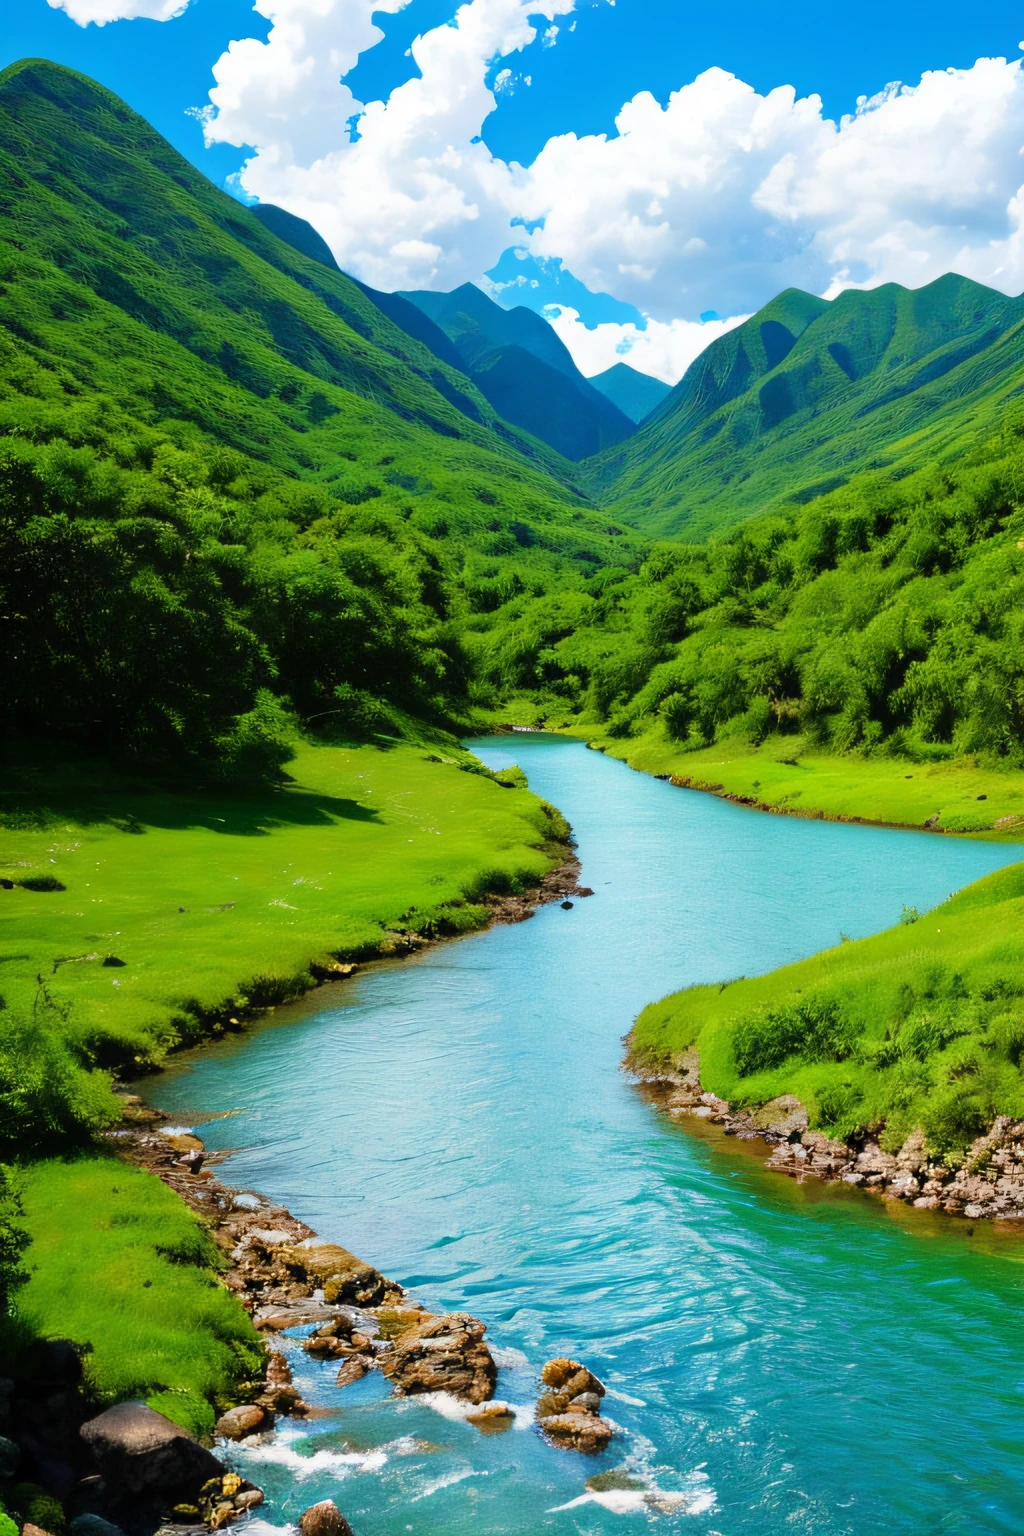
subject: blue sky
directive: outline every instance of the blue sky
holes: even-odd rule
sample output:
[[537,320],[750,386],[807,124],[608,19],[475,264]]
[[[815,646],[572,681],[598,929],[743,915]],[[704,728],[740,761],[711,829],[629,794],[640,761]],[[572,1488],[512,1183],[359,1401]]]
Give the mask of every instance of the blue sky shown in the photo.
[[[956,147],[978,112],[965,85],[935,86],[933,106],[908,125],[892,102],[848,140],[842,174],[872,203],[872,153],[884,182],[905,157],[912,160],[886,206],[855,227],[828,190],[828,139],[818,120],[777,111],[753,175],[737,116],[747,110],[721,83],[698,92],[672,119],[685,147],[693,123],[723,149],[720,166],[696,202],[686,187],[693,173],[664,166],[653,180],[642,170],[644,133],[658,144],[661,119],[650,111],[634,128],[635,159],[565,150],[561,135],[616,135],[615,116],[637,93],[650,92],[659,110],[710,68],[728,71],[763,98],[781,84],[821,97],[823,117],[837,119],[896,80],[914,85],[926,70],[970,71],[979,57],[1017,58],[1024,17],[1019,5],[863,0],[857,8],[741,1],[698,9],[668,0],[548,0],[535,15],[526,0],[473,0],[483,22],[504,6],[502,27],[516,7],[533,22],[533,41],[480,62],[480,92],[494,88],[467,131],[464,107],[452,108],[451,141],[474,173],[453,177],[451,196],[479,211],[446,224],[425,212],[437,191],[409,196],[392,129],[354,156],[339,133],[346,102],[329,100],[282,173],[264,85],[250,68],[239,73],[242,107],[220,110],[206,146],[201,125],[186,109],[207,106],[213,67],[233,39],[267,40],[272,23],[243,0],[195,0],[174,20],[127,19],[83,27],[44,0],[6,0],[0,65],[37,54],[83,70],[124,97],[212,179],[242,195],[284,202],[319,225],[344,264],[378,286],[452,286],[490,271],[502,302],[555,303],[601,334],[623,356],[638,343],[629,328],[699,325],[701,315],[735,317],[793,279],[820,292],[842,283],[930,277],[943,262],[1012,288],[1017,268],[991,252],[993,233],[1012,244],[1006,213],[1015,192],[1016,75],[967,82],[980,102],[1007,88],[1005,109],[944,211],[935,208],[942,158],[941,133]],[[440,39],[434,100],[451,107],[452,81],[476,55],[444,52],[453,0],[413,0],[395,14],[374,14],[384,38],[365,50],[344,79],[357,103],[404,101],[391,93],[422,73],[408,50],[419,35]],[[512,162],[540,167],[519,214],[511,205]],[[369,0],[336,0],[338,37],[350,32],[357,9],[369,21]],[[157,8],[162,0],[60,0],[70,10],[122,3],[125,12]],[[904,228],[904,208],[913,227],[900,253],[887,255],[886,228]],[[395,169],[394,209],[381,220],[376,191]],[[338,161],[336,188],[308,167],[331,153]],[[302,0],[260,0],[269,17],[302,10]],[[587,207],[573,208],[580,176],[596,188]],[[763,216],[765,174],[776,187],[771,221]],[[985,175],[1000,182],[995,204],[977,189]],[[409,160],[430,158],[413,132],[405,149]],[[247,144],[226,142],[248,132],[261,139],[255,161]],[[605,175],[618,187],[615,207],[599,192]],[[310,46],[322,56],[325,33],[320,23]],[[522,228],[532,235],[515,254],[511,243]],[[935,123],[935,156],[927,144],[928,121]],[[616,223],[602,246],[593,231]],[[410,205],[406,228],[395,210]]]

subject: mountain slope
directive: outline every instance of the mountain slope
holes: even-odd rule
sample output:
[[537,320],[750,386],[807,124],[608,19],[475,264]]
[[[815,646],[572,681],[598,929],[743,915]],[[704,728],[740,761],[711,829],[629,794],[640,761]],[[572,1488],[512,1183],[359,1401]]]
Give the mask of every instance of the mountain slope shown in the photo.
[[660,380],[632,368],[624,362],[619,362],[601,373],[590,378],[588,382],[608,399],[632,421],[639,424],[672,392],[672,386]]
[[952,274],[916,291],[891,284],[868,291],[846,291],[830,303],[795,290],[785,292],[742,325],[710,345],[632,440],[587,466],[588,482],[608,506],[647,532],[661,536],[707,537],[773,505],[803,502],[844,483],[856,472],[893,466],[903,474],[957,450],[997,424],[1001,410],[1019,388],[1024,352],[1024,303]]
[[442,331],[457,350],[463,368],[495,409],[513,424],[543,439],[569,460],[580,460],[622,441],[634,431],[632,420],[581,375],[564,344],[544,318],[522,307],[505,310],[468,282],[449,294],[415,290],[389,298],[409,301]]
[[280,762],[284,711],[361,729],[404,713],[441,720],[464,706],[470,686],[460,629],[477,610],[493,616],[520,591],[573,590],[604,564],[636,566],[638,546],[564,487],[569,466],[539,442],[509,428],[471,383],[392,323],[351,280],[279,239],[259,219],[207,182],[116,97],[79,75],[40,60],[0,73],[0,557],[0,716],[5,728],[41,731],[155,759],[191,753],[226,762]]

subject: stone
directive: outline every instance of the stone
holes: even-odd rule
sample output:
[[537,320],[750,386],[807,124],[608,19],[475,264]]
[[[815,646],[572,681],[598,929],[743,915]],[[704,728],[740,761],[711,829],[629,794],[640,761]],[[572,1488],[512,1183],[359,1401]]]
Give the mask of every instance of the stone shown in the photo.
[[361,1355],[355,1355],[345,1361],[341,1366],[336,1377],[336,1387],[343,1388],[363,1378],[369,1371],[370,1367],[366,1359]]
[[607,1421],[594,1414],[584,1413],[566,1413],[537,1420],[543,1432],[558,1444],[585,1454],[597,1454],[606,1448],[614,1433],[614,1427]]
[[13,1479],[17,1470],[21,1455],[20,1447],[14,1441],[0,1435],[0,1482]]
[[[162,1500],[190,1500],[209,1479],[223,1477],[223,1465],[179,1426],[140,1401],[117,1404],[82,1425],[80,1433],[105,1481],[121,1493],[136,1494]],[[107,1536],[107,1533],[82,1531],[71,1536]]]
[[600,1413],[601,1397],[593,1392],[585,1392],[573,1398],[569,1404],[569,1411],[579,1411],[595,1413]]
[[256,1404],[241,1404],[224,1413],[216,1422],[215,1433],[220,1437],[234,1441],[239,1441],[267,1426],[268,1414],[264,1408]]
[[69,1536],[125,1536],[120,1527],[98,1515],[86,1513],[77,1516],[69,1522],[68,1528]]
[[789,1136],[796,1132],[805,1132],[809,1125],[808,1113],[802,1102],[793,1095],[787,1094],[774,1099],[754,1110],[750,1117],[751,1124],[756,1130],[782,1136]]
[[487,1432],[500,1431],[512,1427],[515,1417],[514,1409],[506,1402],[493,1399],[478,1406],[473,1412],[466,1415],[466,1421]]
[[263,1491],[258,1488],[252,1488],[241,1492],[234,1497],[235,1508],[242,1512],[257,1507],[263,1503],[265,1497]]
[[381,1273],[340,1246],[315,1239],[277,1250],[277,1256],[291,1270],[321,1288],[326,1303],[346,1302],[363,1307],[378,1306],[385,1298],[387,1284]]
[[401,1333],[395,1340],[392,1350],[382,1357],[382,1371],[393,1384],[396,1395],[403,1396],[435,1391],[446,1391],[459,1398],[477,1404],[485,1402],[492,1397],[497,1375],[495,1363],[483,1339],[485,1324],[465,1313],[454,1313],[441,1316],[428,1315],[426,1320]]
[[22,1528],[22,1536],[51,1536],[51,1534],[43,1529],[27,1521]]
[[307,1509],[300,1518],[299,1529],[301,1536],[353,1536],[351,1527],[332,1500],[325,1500]]

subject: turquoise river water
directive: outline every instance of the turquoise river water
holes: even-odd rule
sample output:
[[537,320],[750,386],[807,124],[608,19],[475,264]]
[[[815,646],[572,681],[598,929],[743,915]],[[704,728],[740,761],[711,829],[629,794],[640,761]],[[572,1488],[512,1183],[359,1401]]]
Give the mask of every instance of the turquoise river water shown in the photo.
[[[361,1536],[554,1536],[661,1528],[701,1536],[923,1536],[1024,1531],[1024,1248],[984,1229],[767,1173],[751,1145],[677,1127],[619,1070],[623,1037],[643,1004],[690,983],[754,974],[896,922],[903,903],[925,910],[978,877],[1024,854],[1024,848],[764,815],[653,780],[566,739],[524,734],[469,743],[491,768],[517,763],[573,824],[591,898],[370,970],[343,988],[324,990],[254,1031],[185,1058],[153,1086],[152,1099],[231,1156],[222,1176],[283,1203],[327,1238],[344,1243],[437,1309],[466,1309],[485,1320],[502,1366],[497,1395],[522,1407],[514,1429],[484,1437],[449,1401],[391,1400],[379,1374],[338,1393],[331,1368],[294,1353],[297,1384],[330,1414],[283,1428],[271,1444],[240,1451],[237,1461],[269,1494],[253,1533],[287,1525],[310,1503],[332,1496]],[[604,1408],[621,1428],[607,1453],[592,1460],[550,1447],[530,1424],[538,1366],[561,1353],[584,1359],[610,1387]],[[634,1490],[587,1493],[587,1477],[619,1467],[636,1477]]]

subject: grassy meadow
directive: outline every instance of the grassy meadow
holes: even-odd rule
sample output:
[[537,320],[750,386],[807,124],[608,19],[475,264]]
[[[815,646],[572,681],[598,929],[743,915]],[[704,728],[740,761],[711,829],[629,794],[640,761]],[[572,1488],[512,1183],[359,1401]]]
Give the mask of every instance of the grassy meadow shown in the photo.
[[816,818],[852,820],[921,827],[936,817],[938,830],[995,838],[1024,836],[1024,771],[973,757],[926,763],[884,756],[829,755],[799,736],[772,737],[758,745],[733,736],[701,750],[686,751],[656,728],[638,738],[624,740],[600,734],[591,728],[573,726],[572,734],[584,736],[597,748],[641,771],[688,780],[692,787],[743,798],[776,811]]
[[211,1433],[216,1415],[236,1401],[244,1381],[260,1377],[264,1358],[263,1344],[237,1299],[216,1280],[222,1257],[201,1222],[156,1178],[103,1153],[87,1152],[73,1158],[36,1161],[17,1175],[24,1215],[20,1221],[32,1240],[26,1259],[28,1278],[18,1295],[19,1323],[31,1335],[68,1338],[89,1348],[82,1361],[89,1390],[98,1407],[137,1397],[197,1435]]
[[922,916],[909,912],[901,924],[878,935],[839,946],[765,975],[691,988],[646,1007],[630,1035],[630,1061],[641,1067],[665,1066],[690,1047],[697,1047],[704,1087],[737,1105],[759,1104],[790,1092],[806,1103],[812,1125],[843,1138],[881,1127],[883,1145],[895,1150],[915,1127],[923,1125],[930,1148],[953,1163],[998,1114],[1024,1116],[1024,1085],[1019,1067],[1024,1056],[1024,870],[1019,864],[986,877]]

